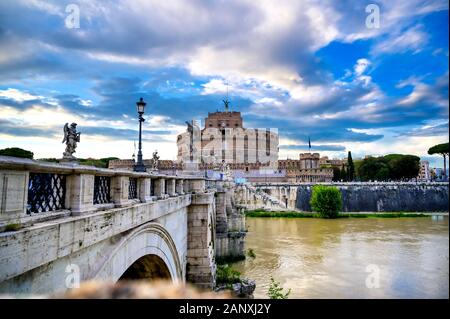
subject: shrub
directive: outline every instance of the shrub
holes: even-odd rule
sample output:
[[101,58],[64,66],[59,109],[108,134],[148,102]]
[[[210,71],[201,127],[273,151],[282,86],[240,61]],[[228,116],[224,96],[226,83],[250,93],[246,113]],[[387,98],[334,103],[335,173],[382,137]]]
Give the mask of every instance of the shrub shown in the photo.
[[253,249],[251,248],[249,248],[247,252],[247,256],[251,258],[255,258],[256,256],[256,255]]
[[342,201],[341,194],[338,188],[333,186],[315,185],[312,190],[312,196],[311,194],[310,204],[313,210],[318,213],[320,217],[325,218],[336,218],[341,210],[342,208]]
[[216,280],[217,284],[225,284],[230,285],[236,283],[240,283],[241,281],[240,277],[241,273],[233,269],[229,266],[229,265],[226,264],[222,265],[218,265],[217,267],[216,276]]
[[15,147],[11,148],[7,148],[0,150],[0,155],[7,156],[9,156],[23,158],[33,159],[34,154],[30,151]]
[[5,226],[4,231],[7,232],[12,231],[16,231],[20,229],[21,228],[21,224],[17,223],[11,223],[13,224],[9,224]]
[[280,283],[275,281],[273,277],[270,278],[271,282],[267,294],[270,299],[287,299],[290,293],[291,293],[291,289],[289,289],[287,293],[284,293],[282,287],[280,287]]

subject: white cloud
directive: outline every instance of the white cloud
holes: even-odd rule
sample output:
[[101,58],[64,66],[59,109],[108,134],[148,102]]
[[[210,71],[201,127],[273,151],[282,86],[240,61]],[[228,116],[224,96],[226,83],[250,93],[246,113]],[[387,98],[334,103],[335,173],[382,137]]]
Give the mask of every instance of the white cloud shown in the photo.
[[357,76],[359,76],[363,74],[371,64],[369,60],[365,58],[360,58],[362,59],[358,59],[354,67],[354,71]]
[[21,103],[21,102],[39,99],[43,98],[41,97],[43,96],[34,95],[27,92],[12,88],[9,88],[5,90],[0,90],[0,97],[13,100]]
[[420,24],[405,31],[402,31],[395,34],[389,36],[384,40],[380,42],[373,48],[372,53],[376,54],[395,53],[400,53],[408,51],[413,51],[413,53],[417,53],[421,51],[426,44],[428,40],[428,34],[421,30],[422,26]]

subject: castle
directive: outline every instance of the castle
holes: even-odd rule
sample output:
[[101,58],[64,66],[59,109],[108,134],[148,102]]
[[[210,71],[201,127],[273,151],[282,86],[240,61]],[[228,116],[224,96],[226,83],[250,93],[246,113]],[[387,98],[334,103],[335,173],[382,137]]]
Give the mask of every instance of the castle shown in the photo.
[[[333,170],[327,158],[320,158],[320,153],[308,153],[300,154],[298,159],[279,160],[279,136],[276,128],[245,128],[241,112],[228,110],[228,100],[224,100],[225,110],[209,113],[204,122],[203,128],[198,121],[187,122],[187,130],[177,136],[177,144],[178,152],[176,161],[160,161],[159,166],[160,171],[173,174],[179,172],[209,176],[225,168],[229,169],[233,177],[255,182],[330,182],[333,177]],[[134,160],[114,160],[109,163],[110,168],[132,169]],[[151,167],[151,160],[145,160],[146,167]]]

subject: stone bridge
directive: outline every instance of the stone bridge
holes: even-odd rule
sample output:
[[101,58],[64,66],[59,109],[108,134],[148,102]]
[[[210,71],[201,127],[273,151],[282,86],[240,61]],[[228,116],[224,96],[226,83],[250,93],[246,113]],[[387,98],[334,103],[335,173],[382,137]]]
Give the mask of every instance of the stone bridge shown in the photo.
[[[174,281],[188,281],[204,288],[213,288],[215,284],[215,256],[243,255],[244,217],[234,206],[234,184],[229,181],[210,180],[191,176],[172,176],[155,173],[140,173],[124,170],[103,169],[75,164],[57,164],[0,156],[0,293],[24,293],[43,294],[63,291],[76,286],[79,281],[94,280],[107,280],[168,278]],[[231,236],[237,232],[240,236]]]

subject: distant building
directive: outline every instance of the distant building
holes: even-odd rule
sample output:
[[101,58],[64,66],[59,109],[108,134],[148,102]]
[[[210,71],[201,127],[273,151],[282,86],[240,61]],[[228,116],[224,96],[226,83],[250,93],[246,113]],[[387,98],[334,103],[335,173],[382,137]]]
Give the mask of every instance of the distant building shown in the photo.
[[320,163],[320,153],[301,153],[298,160],[289,159],[285,160],[278,160],[278,168],[281,170],[287,172],[285,177],[287,182],[331,182],[333,177],[333,168],[321,168]]
[[430,181],[431,179],[431,173],[428,161],[420,161],[420,166],[418,178],[419,181]]
[[330,159],[326,156],[322,157],[321,157],[319,161],[319,164],[321,168],[329,167],[334,168],[340,168],[340,170],[343,166],[347,166],[347,158],[341,159]]
[[434,180],[439,181],[447,181],[448,179],[449,170],[447,168],[447,174],[444,175],[444,169],[442,168],[433,168],[431,174],[432,175]]

